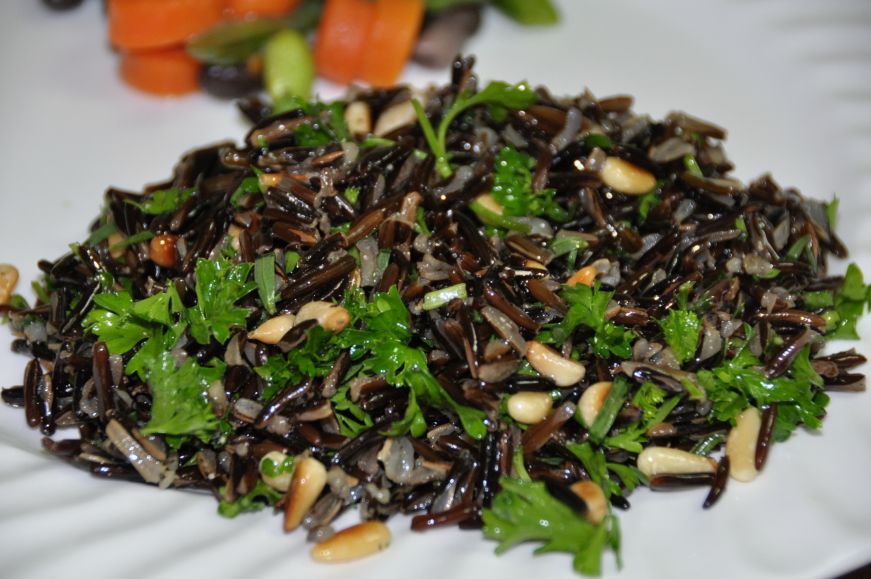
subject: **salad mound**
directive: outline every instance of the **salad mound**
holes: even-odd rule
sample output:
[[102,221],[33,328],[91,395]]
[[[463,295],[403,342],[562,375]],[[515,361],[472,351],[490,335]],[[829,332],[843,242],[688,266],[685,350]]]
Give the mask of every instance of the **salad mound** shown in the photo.
[[[707,489],[699,504],[712,507],[732,480],[751,481],[763,470],[767,454],[799,428],[820,429],[831,392],[865,390],[864,376],[851,371],[866,359],[854,351],[824,354],[826,340],[856,338],[856,322],[868,306],[869,290],[855,264],[838,276],[827,275],[827,257],[848,255],[834,230],[838,201],[819,202],[780,186],[768,175],[746,185],[732,176],[721,127],[680,112],[658,121],[632,111],[631,97],[556,96],[523,83],[478,82],[470,58],[456,60],[449,85],[420,92],[404,87],[355,91],[337,102],[283,101],[280,115],[256,100],[242,103],[254,126],[241,145],[226,143],[195,150],[182,157],[170,179],[135,193],[111,189],[88,237],[55,261],[42,261],[35,305],[4,292],[14,349],[30,357],[22,385],[2,390],[4,402],[21,407],[51,454],[98,476],[212,493],[225,517],[268,508],[283,514],[283,529],[307,532],[315,560],[345,560],[372,554],[391,543],[383,519],[408,513],[415,531],[450,525],[479,530],[502,551],[522,542],[541,543],[537,553],[567,552],[577,573],[598,575],[607,549],[619,554],[618,516],[636,487]],[[349,529],[334,530],[335,518],[355,509],[363,522]]]

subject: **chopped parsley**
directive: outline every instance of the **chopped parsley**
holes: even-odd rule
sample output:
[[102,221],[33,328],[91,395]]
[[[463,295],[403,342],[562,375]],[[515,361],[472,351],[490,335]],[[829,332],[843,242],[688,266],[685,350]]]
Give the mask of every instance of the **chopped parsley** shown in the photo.
[[245,495],[241,497],[237,497],[235,501],[221,500],[218,507],[218,513],[222,516],[228,518],[233,518],[241,514],[259,511],[278,502],[286,494],[272,488],[260,479],[258,479],[253,489]]
[[851,263],[847,268],[842,285],[838,288],[833,297],[834,309],[829,316],[830,324],[834,327],[827,334],[828,339],[860,339],[856,329],[857,321],[865,311],[871,297],[871,286],[865,285],[862,270],[855,264]]
[[579,328],[584,327],[592,330],[592,334],[588,339],[588,343],[596,355],[605,358],[613,356],[624,359],[631,358],[632,346],[635,336],[634,332],[605,319],[605,314],[614,292],[602,291],[597,284],[593,286],[578,285],[563,288],[562,296],[570,306],[561,323],[553,325],[539,335],[539,341],[561,344]]
[[495,497],[490,508],[484,509],[482,516],[484,525],[483,530],[485,537],[499,542],[496,552],[501,553],[520,543],[531,541],[544,543],[534,553],[565,552],[572,554],[574,571],[588,575],[600,575],[603,550],[609,548],[619,553],[620,540],[618,523],[614,515],[608,515],[600,525],[593,525],[563,502],[553,497],[542,482],[503,477],[500,481],[501,490]]
[[277,354],[269,357],[266,364],[259,366],[254,369],[257,374],[264,379],[267,385],[261,395],[262,401],[268,401],[289,384],[297,384],[308,378],[320,378],[329,374],[340,351],[335,335],[319,326],[315,325],[307,331],[306,339],[302,343],[285,354]]
[[531,106],[536,100],[535,92],[525,82],[514,85],[499,81],[492,81],[485,88],[474,94],[467,92],[460,93],[452,105],[446,110],[439,123],[437,132],[426,114],[420,102],[415,99],[411,100],[426,140],[432,152],[436,158],[436,169],[443,178],[451,177],[453,170],[450,165],[447,149],[447,131],[455,119],[466,110],[474,106],[487,105],[503,109],[521,109]]
[[197,304],[187,310],[173,284],[164,291],[140,300],[134,300],[128,291],[106,292],[95,295],[94,306],[83,321],[85,329],[103,341],[112,355],[123,355],[138,347],[124,368],[128,375],[137,375],[149,386],[152,397],[151,417],[142,432],[164,434],[170,437],[193,436],[206,440],[218,433],[219,420],[207,398],[207,390],[212,383],[222,379],[225,369],[224,363],[214,358],[204,366],[192,359],[180,360],[172,351],[182,334],[189,329],[191,335],[205,343],[214,335],[221,343],[228,339],[230,325],[244,325],[248,310],[234,306],[236,301],[254,289],[255,283],[246,281],[252,264],[233,265],[223,257],[215,261],[199,259],[195,268]]
[[126,200],[126,202],[137,207],[144,213],[151,215],[159,215],[175,211],[194,194],[195,189],[191,188],[169,188],[171,189],[158,190],[154,191],[146,196],[141,202],[130,200]]
[[171,352],[166,351],[161,353],[150,369],[148,381],[152,394],[151,418],[142,430],[143,434],[193,435],[207,442],[218,428],[219,422],[207,397],[207,391],[213,382],[222,380],[227,365],[214,358],[209,366],[200,366],[192,359],[187,359],[182,365],[177,365],[175,357]]
[[682,309],[671,309],[665,319],[659,321],[666,342],[680,363],[686,362],[695,356],[701,329],[701,322],[695,312]]
[[197,304],[188,310],[187,315],[190,325],[191,336],[200,344],[208,344],[213,336],[219,343],[225,343],[229,338],[232,326],[244,326],[250,310],[246,308],[235,305],[237,301],[244,297],[257,287],[256,282],[246,281],[254,264],[246,263],[233,264],[227,259],[222,257],[215,260],[199,259],[195,267]]
[[763,407],[777,402],[778,412],[775,433],[775,440],[785,440],[798,425],[802,424],[811,429],[819,428],[829,397],[822,392],[814,393],[814,388],[822,386],[822,377],[814,371],[809,359],[810,349],[806,346],[797,356],[786,374],[775,378],[767,378],[760,362],[749,350],[746,344],[741,345],[735,356],[712,370],[700,370],[697,374],[698,382],[705,390],[709,399],[713,402],[712,415],[716,420],[733,422],[739,413],[749,406]]
[[301,124],[294,130],[294,135],[297,145],[305,147],[320,147],[335,142],[340,142],[348,140],[350,135],[344,120],[344,105],[339,101],[328,103],[317,101],[307,101],[297,96],[292,96],[276,104],[276,111],[281,112],[300,109],[307,115],[313,119]]
[[561,222],[569,218],[568,212],[554,200],[555,189],[551,189],[535,192],[532,185],[533,171],[536,163],[534,158],[519,151],[511,146],[505,146],[498,153],[495,160],[491,194],[504,208],[504,216],[545,216],[554,221]]
[[408,311],[394,285],[387,292],[375,293],[368,303],[362,291],[356,290],[346,295],[345,306],[352,314],[353,324],[345,329],[339,337],[339,344],[350,351],[352,359],[362,365],[362,371],[370,375],[381,374],[390,385],[409,388],[409,401],[405,415],[390,431],[390,436],[397,436],[409,432],[414,436],[420,436],[426,431],[426,422],[416,401],[421,400],[440,408],[448,408],[456,413],[467,433],[474,438],[480,439],[487,433],[483,411],[458,403],[444,389],[435,377],[428,370],[425,351],[409,345],[414,336]]

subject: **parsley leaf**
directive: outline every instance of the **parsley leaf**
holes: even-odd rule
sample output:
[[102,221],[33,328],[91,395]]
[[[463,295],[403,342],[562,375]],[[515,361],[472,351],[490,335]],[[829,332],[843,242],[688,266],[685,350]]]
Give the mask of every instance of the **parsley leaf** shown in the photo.
[[[663,403],[664,391],[646,381],[633,398],[633,403],[640,407],[644,404],[642,421],[629,426],[604,440],[605,446],[622,449],[637,454],[643,450],[643,443],[647,441],[646,434],[651,427],[664,421],[681,400],[680,396],[675,396]],[[645,386],[649,386],[656,389],[659,394],[652,394],[654,390],[647,390],[658,402],[652,402],[653,398],[643,399],[637,403],[638,398]]]
[[127,291],[100,293],[95,298],[95,305],[83,321],[85,329],[98,337],[101,341],[105,342],[110,353],[116,355],[127,353],[143,341],[146,340],[125,366],[125,373],[129,375],[138,374],[143,381],[148,379],[149,370],[163,351],[170,350],[187,327],[179,315],[183,310],[181,299],[173,285],[168,290],[134,302]]
[[339,388],[336,393],[331,399],[334,415],[338,421],[341,434],[349,438],[355,438],[373,426],[373,421],[370,415],[361,408],[348,397],[348,393],[350,388],[350,383],[347,383]]
[[149,382],[152,393],[151,418],[142,430],[143,434],[192,435],[207,441],[218,427],[218,420],[207,397],[207,392],[211,383],[222,378],[226,367],[224,363],[216,359],[212,360],[211,366],[199,366],[194,359],[188,359],[180,366],[176,368],[176,359],[170,351],[163,351],[150,369]]
[[723,421],[733,421],[738,414],[750,405],[760,407],[774,403],[778,403],[778,420],[781,425],[781,432],[786,438],[795,426],[802,424],[811,429],[819,428],[828,401],[827,397],[818,395],[814,390],[822,385],[822,378],[814,371],[809,358],[809,347],[805,348],[798,354],[786,375],[771,379],[766,376],[759,360],[750,352],[745,343],[734,357],[713,370],[702,370],[697,373],[698,382],[704,387],[713,405],[712,414],[715,419]]
[[187,311],[192,336],[199,344],[208,344],[212,336],[222,344],[229,339],[231,327],[235,325],[244,326],[250,309],[236,306],[235,302],[245,296],[257,287],[257,283],[246,281],[253,264],[247,263],[234,264],[222,257],[216,260],[198,259],[195,269],[197,304]]
[[494,499],[490,508],[484,509],[482,516],[484,524],[483,531],[485,537],[499,542],[496,552],[501,553],[522,542],[535,541],[544,543],[534,553],[539,554],[551,552],[567,552],[573,555],[573,567],[577,572],[590,575],[600,575],[602,554],[606,546],[619,552],[619,531],[616,520],[611,514],[599,525],[593,525],[565,504],[549,494],[544,483],[504,477],[500,481],[501,490]]
[[115,293],[101,293],[96,295],[94,299],[95,306],[88,314],[83,323],[86,329],[100,338],[106,345],[111,354],[124,354],[141,342],[151,336],[154,329],[153,325],[147,320],[137,318],[132,312],[133,300],[130,294],[125,291]]
[[504,207],[504,214],[508,216],[546,216],[555,221],[561,222],[569,219],[569,213],[554,200],[555,189],[546,189],[540,192],[535,192],[532,186],[533,172],[536,162],[534,158],[521,152],[510,146],[505,146],[498,153],[495,161],[491,194]]
[[865,286],[862,270],[852,262],[848,267],[842,284],[834,294],[834,315],[832,321],[834,325],[834,329],[826,334],[827,339],[859,339],[855,324],[865,311],[871,292],[871,286]]
[[285,495],[285,494],[270,487],[260,479],[258,479],[254,488],[245,495],[232,502],[222,499],[219,504],[218,509],[218,513],[222,516],[228,518],[233,518],[243,513],[256,512],[273,505]]
[[257,176],[250,176],[244,178],[231,196],[230,203],[234,208],[238,208],[243,199],[249,195],[256,193],[262,194],[264,191]]
[[[570,442],[565,445],[567,450],[573,454],[580,460],[591,479],[602,489],[608,500],[613,496],[623,496],[624,492],[630,493],[639,485],[647,484],[646,477],[636,467],[607,461],[604,451],[600,448],[595,448],[589,443]],[[623,484],[622,488],[612,477],[610,473],[614,473]]]
[[307,116],[312,117],[310,121],[301,124],[294,130],[294,135],[297,145],[305,147],[320,147],[335,142],[347,141],[351,136],[344,120],[344,106],[341,101],[326,103],[318,101],[307,101],[297,96],[292,96],[275,103],[275,108],[277,113],[298,109],[302,110]]
[[591,286],[579,284],[574,286],[564,288],[562,295],[570,306],[562,322],[550,328],[550,333],[539,334],[539,340],[561,344],[580,327],[587,327],[593,330],[593,334],[588,341],[595,354],[604,358],[615,356],[625,359],[631,358],[632,345],[635,335],[633,331],[619,326],[613,322],[605,320],[605,313],[614,293],[600,290],[598,284]]
[[307,331],[306,339],[302,343],[285,354],[270,356],[265,364],[255,368],[255,372],[266,381],[267,385],[261,395],[262,401],[268,401],[287,385],[299,383],[306,378],[317,378],[326,376],[332,369],[336,359],[340,353],[340,349],[333,333],[316,325]]
[[163,190],[156,190],[146,196],[142,202],[133,201],[128,199],[126,202],[137,207],[144,213],[151,215],[159,215],[175,211],[194,194],[195,189],[191,188],[171,188]]
[[525,82],[514,85],[499,81],[492,81],[485,88],[474,94],[467,92],[460,93],[454,102],[447,110],[442,117],[436,133],[420,102],[413,98],[412,103],[427,142],[436,158],[436,169],[441,176],[445,178],[450,177],[453,172],[449,162],[446,142],[448,129],[455,119],[463,112],[472,107],[482,105],[489,105],[503,107],[509,109],[522,109],[530,106],[535,103],[537,97],[532,89]]
[[390,385],[410,388],[409,401],[405,417],[395,425],[390,434],[395,437],[408,431],[415,436],[421,436],[427,427],[417,401],[422,401],[440,408],[449,408],[456,413],[467,433],[478,440],[486,435],[485,415],[483,411],[461,404],[453,399],[428,370],[425,351],[410,345],[413,335],[409,313],[394,285],[387,292],[375,293],[368,303],[363,292],[359,289],[351,291],[346,295],[345,304],[355,321],[338,336],[341,347],[349,349],[353,360],[361,363],[363,372],[382,375]]
[[679,362],[683,363],[693,358],[695,354],[701,329],[701,323],[695,312],[682,309],[672,309],[666,318],[659,321],[665,340]]
[[645,194],[639,197],[638,210],[639,223],[643,223],[646,221],[650,211],[661,203],[662,199],[659,191],[657,190]]
[[569,269],[574,269],[577,258],[578,252],[587,248],[589,244],[586,240],[578,235],[571,234],[560,230],[549,244],[549,250],[553,253],[555,258],[566,256],[566,262]]

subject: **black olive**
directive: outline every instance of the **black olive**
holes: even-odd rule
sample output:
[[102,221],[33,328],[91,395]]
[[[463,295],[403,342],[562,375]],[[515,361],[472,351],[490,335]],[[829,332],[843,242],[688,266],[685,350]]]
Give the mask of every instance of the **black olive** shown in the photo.
[[228,64],[211,64],[204,67],[200,74],[200,85],[204,90],[215,97],[228,99],[243,97],[259,90],[262,86],[262,79],[260,74],[253,72],[246,63]]
[[81,5],[83,0],[43,0],[43,4],[49,8],[55,10],[67,10],[75,8]]

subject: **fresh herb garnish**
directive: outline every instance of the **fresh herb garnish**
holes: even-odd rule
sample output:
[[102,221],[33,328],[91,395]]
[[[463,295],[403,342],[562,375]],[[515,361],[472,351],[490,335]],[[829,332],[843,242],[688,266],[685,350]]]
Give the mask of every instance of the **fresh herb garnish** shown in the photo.
[[618,553],[620,544],[619,529],[615,516],[609,515],[598,526],[590,523],[564,503],[549,494],[544,483],[504,477],[500,480],[501,489],[494,499],[490,508],[484,509],[482,516],[484,524],[483,532],[486,537],[499,542],[496,552],[501,553],[522,542],[533,541],[544,543],[534,553],[565,552],[573,554],[573,568],[580,573],[590,575],[600,575],[603,551],[607,546]]
[[267,313],[274,314],[276,310],[276,289],[275,258],[274,254],[270,253],[260,257],[255,261],[254,270],[254,275],[259,297]]
[[212,336],[220,343],[224,343],[229,339],[231,328],[236,325],[244,326],[250,312],[248,308],[236,306],[236,302],[258,287],[255,282],[247,281],[253,264],[245,262],[234,264],[222,257],[213,261],[202,259],[198,260],[195,268],[197,304],[188,310],[187,315],[190,325],[191,336],[200,344],[208,344]]
[[305,147],[320,147],[335,142],[341,142],[349,139],[350,135],[344,119],[344,106],[341,102],[325,103],[318,101],[308,101],[297,96],[290,96],[275,105],[279,112],[285,112],[300,108],[306,116],[312,117],[310,121],[301,124],[294,130],[294,135],[297,145]]
[[545,216],[554,221],[563,222],[569,218],[569,213],[554,200],[555,189],[545,189],[539,192],[533,191],[532,178],[532,170],[535,166],[536,160],[511,146],[505,146],[498,153],[495,160],[491,193],[494,198],[504,209],[504,216]]
[[414,337],[408,311],[394,285],[388,292],[374,294],[369,302],[359,289],[346,295],[345,304],[359,327],[347,327],[338,338],[341,346],[350,350],[352,359],[362,364],[362,372],[372,375],[381,374],[390,385],[410,388],[410,399],[404,419],[394,427],[390,434],[394,437],[409,431],[413,436],[421,436],[426,428],[426,423],[416,401],[421,400],[440,408],[447,408],[456,413],[467,433],[478,440],[486,434],[485,415],[481,410],[460,404],[453,399],[429,371],[424,350],[409,345]]
[[814,388],[823,385],[822,379],[809,362],[809,347],[804,348],[797,356],[789,370],[785,375],[774,378],[767,378],[760,362],[750,351],[746,344],[739,345],[736,355],[712,370],[700,370],[697,374],[698,382],[705,390],[713,405],[712,413],[715,419],[722,421],[734,421],[738,414],[750,405],[761,407],[774,403],[778,403],[777,440],[785,440],[798,424],[802,424],[811,429],[819,428],[829,398],[823,393],[814,393]]
[[151,215],[159,215],[172,212],[176,210],[195,193],[194,188],[172,188],[168,189],[152,191],[143,201],[139,202],[128,199],[126,202],[137,207],[144,213]]
[[148,380],[152,395],[151,418],[142,430],[143,434],[192,435],[206,441],[211,438],[218,426],[218,420],[206,394],[210,385],[223,377],[227,365],[214,358],[209,366],[201,366],[192,359],[187,359],[182,365],[177,365],[175,356],[169,351],[163,351],[150,368]]
[[514,85],[499,81],[493,81],[477,93],[464,92],[459,94],[453,104],[449,107],[440,120],[437,132],[433,127],[420,102],[415,99],[411,100],[429,146],[436,159],[436,169],[441,176],[445,178],[451,176],[453,171],[450,165],[446,144],[448,129],[456,118],[467,109],[481,105],[498,106],[513,110],[526,108],[532,105],[537,98],[534,92],[525,82]]
[[691,359],[695,356],[701,329],[701,322],[695,312],[682,309],[671,309],[665,319],[659,321],[665,340],[679,362],[683,363]]
[[225,499],[221,500],[218,507],[218,513],[222,516],[228,518],[234,518],[240,514],[259,511],[278,502],[285,494],[272,488],[260,479],[258,479],[254,488],[245,495],[237,498],[232,502]]
[[613,355],[625,359],[631,358],[631,347],[635,336],[634,332],[605,319],[605,314],[614,292],[601,290],[597,284],[593,286],[578,284],[571,287],[565,287],[561,294],[570,307],[562,322],[551,327],[548,332],[539,335],[539,340],[561,344],[579,328],[583,326],[592,330],[592,334],[588,339],[588,343],[597,356],[607,358]]
[[851,263],[848,267],[841,285],[834,294],[834,316],[831,317],[831,321],[834,326],[833,330],[827,333],[827,339],[860,339],[856,329],[856,323],[865,311],[871,295],[871,286],[865,285],[862,270],[855,264]]

